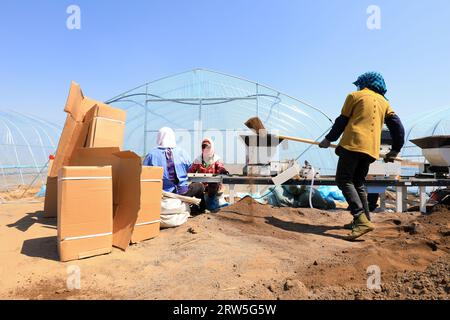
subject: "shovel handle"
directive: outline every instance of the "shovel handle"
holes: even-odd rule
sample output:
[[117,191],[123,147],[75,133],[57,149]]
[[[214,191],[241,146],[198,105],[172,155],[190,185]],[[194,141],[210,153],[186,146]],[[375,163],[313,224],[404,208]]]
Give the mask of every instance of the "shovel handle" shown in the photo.
[[[310,144],[314,145],[318,145],[321,143],[316,141],[308,139],[295,137],[280,135],[278,135],[279,140],[280,139],[293,141],[297,142],[301,142]],[[330,147],[333,148],[337,148],[338,146],[334,144],[330,144]]]
[[[314,145],[320,145],[320,142],[319,142],[309,139],[294,137],[290,136],[278,135],[278,138],[282,140],[288,140],[298,142],[306,143]],[[404,161],[404,159],[398,157],[393,160],[400,162]],[[331,143],[330,146],[332,148],[336,148],[339,146]],[[383,157],[379,158],[382,160],[385,158]]]

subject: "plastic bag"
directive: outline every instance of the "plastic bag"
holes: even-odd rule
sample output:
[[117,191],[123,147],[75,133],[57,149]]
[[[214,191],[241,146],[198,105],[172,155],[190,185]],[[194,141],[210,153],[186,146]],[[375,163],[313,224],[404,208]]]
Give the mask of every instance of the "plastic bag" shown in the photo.
[[338,187],[334,186],[320,186],[317,190],[324,199],[328,199],[342,201],[346,201],[343,195],[341,190]]
[[189,205],[185,203],[178,199],[165,198],[161,202],[161,228],[168,228],[177,227],[187,222],[187,221],[190,216],[190,209]]
[[37,194],[34,196],[39,197],[45,197],[46,191],[46,186],[44,183],[41,187],[41,188]]

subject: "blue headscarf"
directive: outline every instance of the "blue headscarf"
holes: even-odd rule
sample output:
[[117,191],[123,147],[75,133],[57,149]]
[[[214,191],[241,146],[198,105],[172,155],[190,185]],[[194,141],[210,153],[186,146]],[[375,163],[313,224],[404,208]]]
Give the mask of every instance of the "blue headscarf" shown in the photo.
[[380,73],[374,72],[368,72],[358,77],[358,79],[353,84],[357,86],[361,89],[367,88],[379,94],[384,96],[386,94],[387,90],[385,82],[383,77]]

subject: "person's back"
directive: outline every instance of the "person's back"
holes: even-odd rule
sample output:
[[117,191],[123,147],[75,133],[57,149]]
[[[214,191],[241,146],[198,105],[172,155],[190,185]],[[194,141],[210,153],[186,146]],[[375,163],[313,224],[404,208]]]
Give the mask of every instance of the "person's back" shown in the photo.
[[158,147],[154,148],[146,157],[143,163],[144,166],[158,166],[164,168],[163,179],[163,189],[167,192],[173,192],[183,194],[188,191],[188,179],[187,172],[192,163],[184,150],[177,147],[176,145],[175,132],[170,128],[164,127],[159,130],[156,143],[157,143]]
[[[187,172],[191,165],[189,158],[184,150],[177,147],[173,148],[163,148],[157,147],[150,151],[150,152],[143,161],[144,166],[159,166],[164,169],[163,178],[163,187],[164,191],[169,192],[184,193],[183,192],[185,188],[187,191],[188,183],[188,177]],[[173,161],[174,171],[174,175],[169,171],[170,161]],[[172,159],[168,159],[168,154],[172,153]],[[183,189],[179,192],[177,192],[176,189]]]
[[379,154],[381,139],[381,132],[386,118],[395,114],[385,97],[367,88],[364,89],[350,94],[349,93],[341,113],[349,119],[339,144],[342,147],[350,151],[365,153],[375,159],[379,159]]

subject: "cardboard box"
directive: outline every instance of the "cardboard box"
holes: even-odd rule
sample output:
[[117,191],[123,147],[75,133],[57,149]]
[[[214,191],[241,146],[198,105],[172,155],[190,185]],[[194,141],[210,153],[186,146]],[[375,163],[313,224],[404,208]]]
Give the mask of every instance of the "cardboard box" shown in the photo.
[[117,205],[118,198],[117,194],[118,190],[118,172],[117,172],[120,159],[113,154],[120,152],[120,149],[117,147],[111,147],[109,148],[80,148],[75,151],[70,161],[70,166],[112,166],[113,188],[113,196],[114,212]]
[[67,261],[74,260],[112,252],[112,169],[110,165],[103,167],[63,167],[60,171],[58,178],[58,217],[57,230],[58,248],[61,261]]
[[140,183],[141,190],[140,195],[140,209],[138,213],[138,217],[131,238],[131,243],[135,243],[153,238],[159,235],[160,229],[161,200],[162,196],[162,184],[163,168],[159,167],[142,167]]
[[[76,150],[83,147],[97,146],[120,147],[123,143],[123,138],[125,115],[125,111],[113,108],[101,102],[85,97],[84,96],[79,85],[74,82],[72,82],[69,94],[64,111],[68,113],[55,156],[50,172],[49,177],[57,177],[59,170],[64,166],[68,166],[75,151]],[[56,217],[56,208],[57,188],[46,188],[45,209],[44,217]]]
[[85,120],[86,140],[83,147],[97,148],[106,147],[117,147],[122,148],[124,139],[125,122],[126,118],[126,112],[123,110],[113,108],[103,104],[104,105],[97,105],[91,109],[86,113]]
[[97,166],[112,165],[113,189],[113,204],[114,208],[113,231],[113,245],[123,250],[127,248],[130,243],[134,243],[155,237],[159,234],[160,204],[162,193],[162,181],[163,169],[159,167],[142,167],[142,162],[140,157],[136,153],[129,151],[121,151],[117,148],[82,148],[75,151],[70,163],[74,166]]

